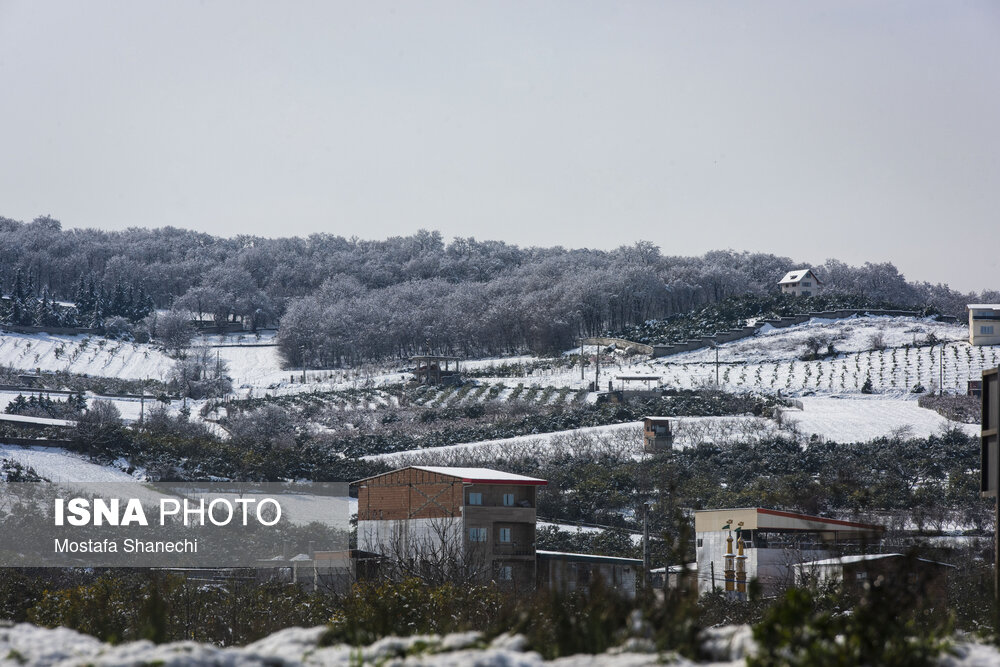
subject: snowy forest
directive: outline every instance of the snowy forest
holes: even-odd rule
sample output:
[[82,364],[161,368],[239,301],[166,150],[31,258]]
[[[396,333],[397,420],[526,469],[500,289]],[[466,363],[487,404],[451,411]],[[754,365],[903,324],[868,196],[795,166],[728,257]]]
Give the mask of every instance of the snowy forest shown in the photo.
[[[623,331],[652,319],[663,319],[741,294],[774,295],[778,278],[802,264],[801,260],[761,253],[714,251],[699,257],[671,256],[649,241],[610,250],[520,247],[502,242],[459,238],[446,242],[438,232],[421,230],[410,236],[371,241],[318,233],[305,238],[220,237],[175,228],[123,230],[63,229],[61,222],[45,216],[26,223],[0,217],[0,320],[12,324],[123,328],[126,322],[140,322],[156,309],[183,311],[219,325],[238,321],[251,330],[281,325],[278,341],[287,364],[326,367],[348,362],[405,357],[419,351],[475,355],[567,349],[581,336]],[[813,267],[830,292],[854,295],[873,302],[934,308],[945,314],[960,315],[970,300],[1000,300],[998,293],[962,294],[945,285],[908,282],[891,263],[868,263],[856,267],[831,258]]]

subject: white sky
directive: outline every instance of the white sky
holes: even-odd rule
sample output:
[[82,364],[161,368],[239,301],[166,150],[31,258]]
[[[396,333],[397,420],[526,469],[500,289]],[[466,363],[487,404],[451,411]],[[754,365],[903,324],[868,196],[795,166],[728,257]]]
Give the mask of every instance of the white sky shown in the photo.
[[217,234],[304,235],[318,231],[372,239],[436,228],[445,235],[500,239],[524,245],[613,247],[645,238],[671,254],[698,254],[720,248],[774,252],[806,261],[893,261],[911,279],[947,282],[959,289],[1000,288],[997,218],[1000,198],[1000,3],[948,1],[630,2],[625,1],[455,2],[43,1],[0,1],[0,215],[27,220],[48,213],[70,227],[180,226]]

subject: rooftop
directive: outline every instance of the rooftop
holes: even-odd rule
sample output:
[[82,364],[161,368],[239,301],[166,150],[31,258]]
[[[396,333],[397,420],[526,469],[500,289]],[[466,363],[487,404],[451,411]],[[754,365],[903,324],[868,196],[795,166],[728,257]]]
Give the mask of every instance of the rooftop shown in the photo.
[[778,532],[832,532],[861,534],[868,533],[881,533],[885,530],[882,526],[791,512],[752,507],[695,511],[696,532],[707,532],[724,530],[727,525],[734,529],[739,527],[745,530],[766,530]]
[[[787,284],[799,282],[801,280],[811,273],[811,269],[799,269],[788,272],[779,282],[779,284]],[[813,273],[813,277],[819,284],[821,281]]]
[[0,421],[19,423],[32,424],[44,426],[65,427],[75,427],[78,422],[71,420],[57,419],[29,416],[9,414],[0,414]]
[[472,483],[482,483],[499,482],[546,485],[546,480],[486,468],[468,467],[415,466],[413,468],[439,474],[461,478],[463,482]]
[[642,559],[638,559],[608,556],[603,555],[587,554],[541,550],[536,550],[536,555],[542,558],[558,560],[573,560],[594,562],[601,563],[624,564],[641,567],[643,563]]
[[[815,567],[832,566],[862,562],[868,562],[888,558],[905,558],[904,554],[896,553],[889,553],[887,554],[870,554],[850,555],[801,563],[798,567]],[[917,561],[942,565],[955,568],[955,566],[948,564],[921,558],[916,558]]]
[[413,469],[451,477],[458,479],[465,483],[491,483],[537,485],[548,485],[546,480],[485,468],[471,467],[419,466],[409,466],[352,482],[356,484],[375,478],[409,469]]
[[980,309],[987,310],[985,309],[996,310],[1000,309],[1000,304],[967,304],[967,309],[973,310]]

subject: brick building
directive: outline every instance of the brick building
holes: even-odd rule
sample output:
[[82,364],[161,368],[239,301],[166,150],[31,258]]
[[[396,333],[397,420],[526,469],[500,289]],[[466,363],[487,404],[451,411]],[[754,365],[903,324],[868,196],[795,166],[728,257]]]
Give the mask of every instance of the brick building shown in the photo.
[[533,589],[537,578],[535,542],[536,489],[548,483],[544,480],[483,468],[412,466],[353,482],[358,488],[358,549],[384,555],[401,566],[413,568],[414,573],[497,581],[517,589]]

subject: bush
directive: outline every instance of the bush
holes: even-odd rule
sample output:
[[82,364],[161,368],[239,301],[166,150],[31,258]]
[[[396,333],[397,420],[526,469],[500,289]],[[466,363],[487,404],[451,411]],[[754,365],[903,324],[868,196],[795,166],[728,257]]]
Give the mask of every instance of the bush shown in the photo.
[[469,630],[486,630],[492,623],[503,605],[503,596],[495,585],[457,585],[449,583],[434,587],[428,586],[419,579],[412,578],[399,582],[362,582],[355,584],[350,594],[343,599],[329,630],[321,641],[324,646],[343,642],[355,645],[366,645],[386,636],[407,636],[417,634],[441,634]]
[[903,601],[898,594],[875,582],[868,587],[859,601],[849,600],[841,595],[820,595],[804,589],[792,589],[766,613],[764,620],[754,628],[754,637],[758,644],[758,653],[747,661],[748,667],[769,667],[775,665],[813,667],[840,667],[846,665],[870,665],[912,667],[936,664],[936,659],[945,646],[944,637],[951,632],[948,624],[932,624],[921,627],[913,614],[905,611],[912,608],[913,600]]

